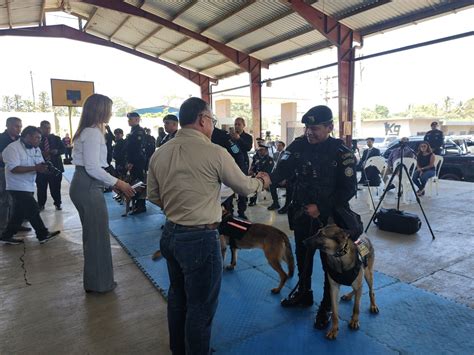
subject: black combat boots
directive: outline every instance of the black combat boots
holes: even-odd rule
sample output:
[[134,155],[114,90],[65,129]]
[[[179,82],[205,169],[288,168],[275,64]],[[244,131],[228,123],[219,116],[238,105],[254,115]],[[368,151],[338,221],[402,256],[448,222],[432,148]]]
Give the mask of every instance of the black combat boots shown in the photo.
[[326,307],[321,304],[316,315],[314,322],[314,328],[321,330],[327,328],[329,324],[331,314],[330,307]]
[[313,295],[312,290],[297,289],[297,290],[294,289],[289,295],[289,296],[281,301],[281,306],[286,308],[293,307],[308,307],[313,305]]

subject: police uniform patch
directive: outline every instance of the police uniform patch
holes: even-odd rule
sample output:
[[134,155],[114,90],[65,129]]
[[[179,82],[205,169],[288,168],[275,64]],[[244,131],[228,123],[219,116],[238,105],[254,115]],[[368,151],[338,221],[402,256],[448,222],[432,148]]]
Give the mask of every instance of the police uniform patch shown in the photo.
[[344,172],[347,177],[349,177],[353,176],[354,172],[352,168],[351,167],[347,167]]
[[290,157],[291,153],[292,152],[288,152],[287,151],[283,152],[283,153],[280,159],[281,160],[286,160]]
[[352,163],[355,163],[354,159],[347,159],[343,161],[342,164],[344,165],[348,165]]

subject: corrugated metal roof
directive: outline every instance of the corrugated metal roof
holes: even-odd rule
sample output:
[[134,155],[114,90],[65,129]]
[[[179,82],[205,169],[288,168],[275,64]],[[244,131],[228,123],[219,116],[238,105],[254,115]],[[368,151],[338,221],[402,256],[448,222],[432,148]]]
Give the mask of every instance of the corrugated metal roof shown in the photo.
[[[62,6],[63,10],[90,22],[85,26],[88,33],[142,52],[180,65],[213,77],[226,77],[243,69],[213,47],[212,40],[217,41],[232,50],[239,50],[239,58],[245,58],[246,53],[269,64],[329,46],[327,38],[294,12],[288,2],[273,0],[136,0],[116,1],[94,0],[45,0],[0,0],[0,28],[21,27],[28,25],[40,25],[42,11],[52,11]],[[314,8],[338,20],[344,25],[362,34],[367,35],[474,5],[474,0],[447,1],[443,0],[347,0],[343,1],[309,0]],[[153,14],[182,27],[177,30],[154,21]],[[140,16],[132,11],[146,11],[150,16]],[[195,32],[194,39],[189,39],[188,29]],[[195,36],[205,36],[200,39]]]

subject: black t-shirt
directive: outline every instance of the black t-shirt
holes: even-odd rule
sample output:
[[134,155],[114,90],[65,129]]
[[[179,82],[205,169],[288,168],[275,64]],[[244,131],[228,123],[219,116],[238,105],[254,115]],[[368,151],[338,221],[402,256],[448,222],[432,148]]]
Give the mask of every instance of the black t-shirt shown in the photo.
[[[16,139],[12,139],[8,133],[6,129],[4,132],[0,134],[0,153],[11,143],[15,141],[16,141]],[[5,166],[6,165],[2,162],[4,161],[0,161],[0,168],[4,168]]]

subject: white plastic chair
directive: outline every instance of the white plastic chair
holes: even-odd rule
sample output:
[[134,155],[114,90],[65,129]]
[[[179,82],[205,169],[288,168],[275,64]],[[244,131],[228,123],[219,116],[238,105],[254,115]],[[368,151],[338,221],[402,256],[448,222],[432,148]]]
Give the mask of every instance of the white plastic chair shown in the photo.
[[[406,205],[408,202],[407,197],[411,196],[415,197],[409,179],[412,180],[414,173],[416,169],[417,163],[416,159],[412,158],[404,157],[403,160],[403,164],[407,169],[410,176],[406,176],[405,170],[403,171],[402,184],[402,202]],[[393,168],[394,172],[396,168],[401,162],[400,158],[394,161]],[[396,176],[392,183],[396,186],[398,186],[398,176]],[[415,200],[415,198],[411,199],[409,200]],[[396,179],[396,184],[395,182]]]
[[439,177],[440,171],[444,161],[444,157],[439,155],[435,155],[435,159],[434,163],[435,169],[435,175],[428,180],[426,185],[427,195],[432,197],[433,193],[433,185],[436,185],[436,195],[438,195],[439,191]]
[[[386,163],[385,159],[381,156],[375,156],[370,158],[366,161],[364,166],[364,170],[369,167],[373,166],[377,168],[379,172],[381,180],[381,186],[375,187],[376,194],[378,197],[379,193],[379,188],[383,187],[383,181],[382,177],[384,176],[386,168]],[[373,190],[369,190],[367,196],[367,202],[371,211],[374,209],[370,195],[372,191]],[[371,189],[371,186],[367,186],[368,190]]]

